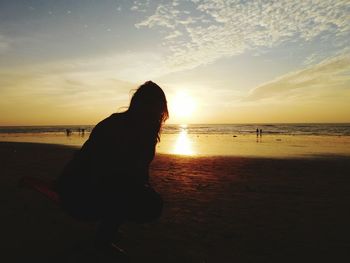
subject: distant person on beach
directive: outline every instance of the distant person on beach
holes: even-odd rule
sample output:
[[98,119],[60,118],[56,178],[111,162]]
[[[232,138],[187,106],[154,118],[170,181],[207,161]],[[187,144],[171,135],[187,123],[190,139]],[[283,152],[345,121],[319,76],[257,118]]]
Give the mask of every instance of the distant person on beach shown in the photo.
[[259,132],[260,134],[260,136],[262,136],[262,132],[263,132],[261,128]]
[[149,182],[149,166],[154,157],[156,145],[160,140],[161,129],[163,124],[168,119],[168,113],[166,97],[162,89],[152,81],[147,81],[136,90],[132,97],[129,107],[125,112],[113,114],[96,125],[85,143],[66,166],[56,183],[56,190],[60,196],[63,207],[67,213],[76,218],[81,220],[97,222],[97,229],[94,244],[97,249],[119,249],[112,243],[120,225],[129,221],[140,223],[150,222],[160,217],[163,203],[161,196],[152,188]]
[[70,136],[72,132],[71,131],[70,129],[66,129],[66,136]]
[[256,132],[257,137],[259,134],[259,129],[257,127]]

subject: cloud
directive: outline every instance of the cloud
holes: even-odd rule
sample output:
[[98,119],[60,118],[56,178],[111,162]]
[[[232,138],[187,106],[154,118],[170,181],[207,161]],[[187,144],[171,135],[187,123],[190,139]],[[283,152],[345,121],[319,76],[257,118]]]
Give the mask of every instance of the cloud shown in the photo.
[[[274,47],[288,41],[311,41],[320,36],[329,34],[335,42],[349,38],[350,26],[350,2],[346,0],[328,1],[324,0],[314,1],[309,0],[299,1],[282,0],[278,1],[250,1],[228,0],[193,0],[184,2],[168,3],[159,3],[154,13],[136,24],[137,28],[147,27],[165,29],[168,33],[164,36],[163,45],[169,47],[169,53],[167,59],[168,66],[172,68],[188,69],[212,62],[222,57],[233,56],[244,52],[262,47]],[[176,36],[173,32],[179,32]]]
[[93,107],[115,107],[118,105],[123,106],[128,104],[130,95],[130,90],[137,88],[140,84],[158,74],[158,70],[153,63],[157,62],[156,56],[151,53],[129,53],[125,53],[106,55],[105,56],[82,59],[75,59],[58,61],[41,64],[12,68],[4,68],[0,69],[0,103],[11,103],[14,105],[24,101],[28,104],[39,103],[46,103],[60,107]]
[[[114,72],[106,69],[93,69],[91,65],[83,61],[75,61],[41,65],[37,65],[30,68],[18,68],[6,71],[1,69],[0,74],[0,106],[1,118],[0,123],[3,125],[20,124],[75,123],[94,123],[103,118],[129,104],[130,96],[130,90],[137,88],[138,83],[120,80]],[[103,64],[100,60],[99,67]]]
[[324,60],[318,64],[305,69],[290,73],[280,77],[268,83],[259,86],[252,90],[248,96],[242,101],[275,100],[280,99],[284,102],[288,99],[309,100],[323,98],[328,98],[331,96],[335,96],[342,97],[345,93],[347,98],[349,97],[350,83],[350,54],[345,54],[333,58]]
[[4,36],[5,35],[0,34],[0,54],[5,52],[10,49],[12,42],[9,38]]
[[58,123],[94,123],[112,112],[121,111],[124,107],[129,105],[132,91],[145,81],[161,74],[161,69],[158,65],[161,59],[158,54],[143,52],[122,52],[124,53],[106,54],[101,56],[63,60],[36,64],[24,65],[20,67],[0,67],[0,112],[2,117],[0,123],[8,125],[14,123],[29,124]]
[[141,22],[134,25],[138,28],[143,27],[152,27],[157,26],[164,27],[172,29],[176,26],[177,22],[176,21],[178,17],[176,16],[180,13],[179,12],[172,4],[171,6],[167,5],[160,4],[156,9],[155,13]]
[[146,11],[149,7],[150,3],[150,0],[145,0],[147,1],[134,1],[133,4],[130,9],[131,11],[146,12]]

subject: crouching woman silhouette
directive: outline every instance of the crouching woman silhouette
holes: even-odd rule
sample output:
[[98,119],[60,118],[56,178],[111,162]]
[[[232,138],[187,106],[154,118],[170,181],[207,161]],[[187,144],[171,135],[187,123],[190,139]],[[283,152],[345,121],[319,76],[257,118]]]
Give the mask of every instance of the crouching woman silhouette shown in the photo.
[[100,249],[109,249],[114,246],[113,241],[120,225],[128,221],[143,223],[152,221],[160,217],[163,203],[162,198],[149,184],[149,166],[154,157],[156,144],[160,139],[161,127],[168,117],[167,101],[163,90],[155,83],[147,81],[136,90],[132,97],[129,108],[125,112],[113,114],[96,125],[87,141],[66,166],[57,180],[55,188],[59,195],[64,209],[70,215],[81,220],[98,222],[94,245]]

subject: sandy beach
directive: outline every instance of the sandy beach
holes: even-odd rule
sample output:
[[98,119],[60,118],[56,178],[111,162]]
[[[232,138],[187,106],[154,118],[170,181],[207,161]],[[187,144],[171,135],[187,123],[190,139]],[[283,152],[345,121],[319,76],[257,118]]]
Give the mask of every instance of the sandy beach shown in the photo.
[[[349,209],[350,199],[349,184],[350,157],[333,155],[310,158],[211,157],[192,157],[158,154],[152,164],[151,172],[152,184],[165,198],[165,209],[162,217],[159,221],[146,225],[127,224],[122,227],[122,237],[119,243],[128,253],[132,262],[318,262],[347,262],[350,258],[350,216]],[[53,178],[57,177],[64,165],[71,157],[76,148],[66,146],[26,143],[0,142],[1,175],[0,179],[1,229],[1,262],[76,262],[75,248],[84,245],[92,239],[95,225],[78,222],[66,215],[61,209],[38,193],[31,190],[17,187],[19,179],[25,175]]]
[[[249,0],[211,0],[55,1],[34,0],[10,1],[0,0],[0,263],[297,263],[350,263],[350,0],[267,1]],[[93,220],[101,222],[80,222],[78,217]],[[138,224],[152,219],[158,219],[146,224]]]

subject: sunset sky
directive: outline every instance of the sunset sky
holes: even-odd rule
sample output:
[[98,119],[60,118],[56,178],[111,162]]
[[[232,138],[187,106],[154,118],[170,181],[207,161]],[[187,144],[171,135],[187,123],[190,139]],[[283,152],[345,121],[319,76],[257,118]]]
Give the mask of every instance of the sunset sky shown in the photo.
[[163,88],[168,98],[170,109],[170,123],[201,123],[350,122],[350,0],[291,1],[287,0],[271,1],[199,0],[161,1],[63,0],[59,1],[49,0],[0,1],[0,125],[93,124],[128,105],[132,90],[147,80],[153,80]]

